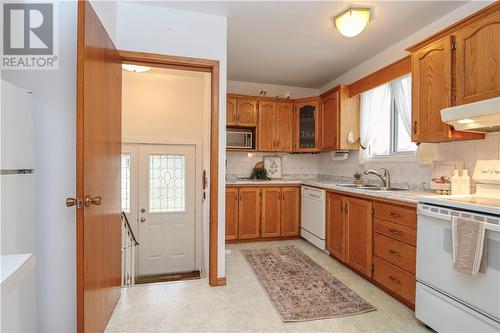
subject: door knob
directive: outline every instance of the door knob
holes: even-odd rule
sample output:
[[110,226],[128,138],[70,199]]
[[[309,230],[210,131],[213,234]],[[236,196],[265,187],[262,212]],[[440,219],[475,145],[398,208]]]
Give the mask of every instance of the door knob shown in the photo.
[[140,219],[141,224],[142,223],[146,221],[147,220],[143,217],[141,218]]
[[66,201],[66,206],[69,207],[76,206],[76,208],[82,208],[83,206],[83,200],[80,198],[82,197],[77,197],[73,198],[67,198]]
[[100,206],[102,203],[102,198],[99,196],[93,197],[93,198],[87,195],[84,200],[85,202],[85,206],[88,207],[93,204],[94,205]]

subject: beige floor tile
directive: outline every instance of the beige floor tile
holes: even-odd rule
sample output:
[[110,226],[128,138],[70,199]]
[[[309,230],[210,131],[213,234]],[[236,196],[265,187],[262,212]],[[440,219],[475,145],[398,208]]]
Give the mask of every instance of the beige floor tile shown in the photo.
[[[230,251],[226,256],[227,287],[209,288],[207,279],[202,280],[145,285],[122,289],[122,297],[107,327],[107,332],[301,332],[429,332],[415,317],[412,311],[307,242],[300,240],[286,241],[233,244],[226,246]],[[376,311],[348,317],[293,323],[283,323],[250,267],[238,249],[244,248],[273,247],[293,244],[298,247],[323,267],[334,274],[337,278],[377,308]]]

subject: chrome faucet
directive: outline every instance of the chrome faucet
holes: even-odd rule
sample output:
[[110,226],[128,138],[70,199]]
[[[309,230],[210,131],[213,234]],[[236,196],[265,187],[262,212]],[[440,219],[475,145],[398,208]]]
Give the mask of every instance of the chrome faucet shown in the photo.
[[390,177],[390,173],[388,169],[378,166],[380,167],[377,167],[384,171],[384,174],[382,175],[376,171],[374,170],[368,170],[364,171],[364,174],[367,175],[372,174],[377,176],[382,180],[383,184],[383,188],[390,188],[391,186]]

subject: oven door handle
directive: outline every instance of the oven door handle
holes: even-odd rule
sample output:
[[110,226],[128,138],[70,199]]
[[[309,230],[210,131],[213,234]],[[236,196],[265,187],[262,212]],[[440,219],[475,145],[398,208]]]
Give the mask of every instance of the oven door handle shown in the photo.
[[[418,211],[418,215],[431,217],[446,222],[450,222],[450,224],[452,220],[452,216],[433,212],[419,208]],[[496,232],[500,232],[500,225],[496,224],[489,223],[485,223],[485,228],[488,230]]]

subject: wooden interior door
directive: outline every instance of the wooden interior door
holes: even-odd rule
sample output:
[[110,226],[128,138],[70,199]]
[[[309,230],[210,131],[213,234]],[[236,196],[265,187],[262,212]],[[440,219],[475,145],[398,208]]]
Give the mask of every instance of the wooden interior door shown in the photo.
[[435,42],[412,54],[412,141],[417,142],[434,142],[441,141],[449,138],[450,126],[441,121],[440,110],[451,106],[451,79],[452,81],[451,52],[452,44],[451,37],[447,37]]
[[329,253],[341,261],[345,263],[345,216],[344,212],[345,202],[345,197],[335,193],[328,193],[327,196],[326,217],[327,221],[326,230],[326,248]]
[[237,125],[236,101],[236,99],[228,96],[226,102],[226,125]]
[[345,213],[346,231],[346,262],[361,273],[371,278],[372,256],[372,205],[371,201],[356,198],[346,197]]
[[225,227],[226,225],[225,232],[225,240],[234,240],[238,238],[238,187],[226,187],[226,199],[225,210],[226,214],[225,218],[226,222]]
[[320,125],[322,129],[321,132],[321,150],[327,151],[332,150],[338,149],[339,121],[339,91],[337,90],[324,97],[322,101],[321,123]]
[[456,48],[456,89],[457,93],[456,100],[457,105],[469,103],[481,100],[500,96],[500,10],[495,12],[476,22],[470,24],[466,27],[455,34]]
[[258,116],[259,120],[258,131],[258,151],[274,151],[276,146],[275,134],[276,120],[276,103],[269,101],[259,101],[259,109]]
[[84,207],[77,210],[77,326],[78,332],[103,332],[120,296],[121,272],[121,202],[120,198],[121,152],[121,58],[94,11],[88,1],[78,1],[77,116],[77,196],[84,198]]
[[294,117],[293,110],[294,112],[294,104],[290,102],[279,102],[277,105],[276,116],[275,129],[276,147],[276,151],[285,152],[293,152],[293,139]]
[[253,99],[237,99],[237,124],[240,126],[257,126],[257,101]]
[[260,189],[256,187],[242,187],[239,189],[238,226],[238,239],[252,239],[260,237],[261,199]]
[[300,229],[300,187],[283,187],[281,197],[281,236],[298,236]]
[[262,193],[262,217],[261,221],[262,225],[262,238],[277,237],[281,236],[280,235],[281,200],[281,187],[265,187],[261,189]]

